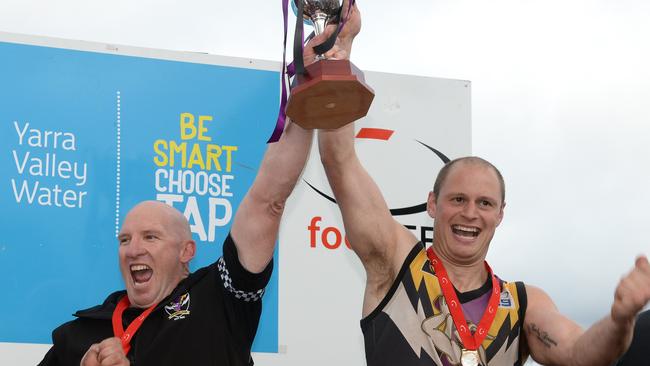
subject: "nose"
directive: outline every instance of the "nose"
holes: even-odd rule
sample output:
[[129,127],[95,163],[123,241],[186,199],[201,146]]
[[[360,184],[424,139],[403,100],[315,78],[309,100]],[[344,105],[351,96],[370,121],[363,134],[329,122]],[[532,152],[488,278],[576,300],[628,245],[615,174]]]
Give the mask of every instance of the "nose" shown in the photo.
[[475,202],[470,201],[463,207],[462,214],[465,218],[470,219],[474,219],[478,217],[478,208]]
[[146,252],[143,241],[138,238],[134,236],[129,242],[129,243],[124,246],[124,254],[129,258],[135,258],[139,256],[144,255]]

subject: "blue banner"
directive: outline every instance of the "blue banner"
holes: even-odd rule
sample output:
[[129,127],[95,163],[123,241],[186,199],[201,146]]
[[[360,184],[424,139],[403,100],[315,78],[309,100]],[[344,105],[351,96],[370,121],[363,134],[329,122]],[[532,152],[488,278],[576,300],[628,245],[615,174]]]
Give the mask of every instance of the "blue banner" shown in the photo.
[[[72,318],[72,312],[101,303],[108,294],[124,287],[118,267],[116,233],[127,211],[140,200],[153,199],[166,201],[188,215],[199,253],[192,263],[193,270],[211,263],[221,255],[221,247],[240,201],[252,183],[276,119],[279,93],[277,72],[89,52],[0,42],[0,211],[2,234],[0,241],[0,276],[4,310],[0,316],[0,342],[51,343],[51,330]],[[277,352],[278,318],[277,265],[264,299],[262,319],[253,352]]]

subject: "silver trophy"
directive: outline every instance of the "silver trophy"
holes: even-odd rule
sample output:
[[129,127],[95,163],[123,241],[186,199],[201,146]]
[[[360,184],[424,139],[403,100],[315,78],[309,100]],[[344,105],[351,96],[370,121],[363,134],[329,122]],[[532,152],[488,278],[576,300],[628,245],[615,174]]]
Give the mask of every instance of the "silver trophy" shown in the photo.
[[[293,0],[292,4],[294,7],[294,12],[297,12],[297,7],[295,3],[297,1],[302,1],[303,5],[303,14],[302,14],[305,24],[313,26],[315,35],[318,36],[324,32],[328,24],[337,23],[339,19],[338,18],[341,5],[341,0]],[[324,55],[317,55],[317,60],[325,59]]]
[[[286,110],[286,115],[299,125],[307,129],[335,129],[360,118],[366,115],[374,97],[374,92],[365,82],[363,72],[346,59],[336,60],[327,58],[323,55],[316,55],[316,61],[305,66],[303,72],[297,71],[296,82],[291,91]],[[338,23],[342,0],[292,0],[291,3],[297,16],[298,28],[302,26],[300,20],[313,26],[315,35],[323,34],[328,25]],[[303,58],[303,53],[295,56],[294,63]],[[293,50],[301,50],[302,45],[296,44]],[[302,14],[298,14],[299,7],[303,8]],[[315,53],[322,53],[327,52],[320,50]]]

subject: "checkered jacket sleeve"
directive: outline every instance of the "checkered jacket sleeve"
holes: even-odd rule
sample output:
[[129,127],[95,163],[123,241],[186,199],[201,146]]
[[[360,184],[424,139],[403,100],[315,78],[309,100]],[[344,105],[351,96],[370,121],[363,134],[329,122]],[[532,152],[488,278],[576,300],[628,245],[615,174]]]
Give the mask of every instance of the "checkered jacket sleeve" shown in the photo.
[[219,276],[224,287],[229,293],[237,299],[246,302],[255,302],[260,301],[264,293],[264,290],[270,278],[273,267],[273,260],[261,273],[255,274],[248,271],[243,267],[239,261],[236,247],[230,235],[228,235],[223,246],[223,256],[217,260],[217,268]]

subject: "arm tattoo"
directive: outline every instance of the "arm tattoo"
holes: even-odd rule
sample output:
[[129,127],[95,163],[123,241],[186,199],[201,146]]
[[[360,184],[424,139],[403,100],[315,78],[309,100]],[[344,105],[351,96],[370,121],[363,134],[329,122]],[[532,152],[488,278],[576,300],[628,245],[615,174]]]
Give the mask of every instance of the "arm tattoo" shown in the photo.
[[551,338],[550,338],[549,334],[545,331],[543,331],[535,324],[529,324],[528,329],[529,333],[534,334],[537,338],[543,344],[548,348],[550,348],[553,346],[557,346],[557,342]]

